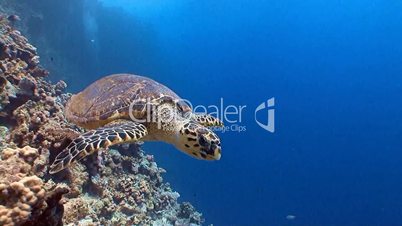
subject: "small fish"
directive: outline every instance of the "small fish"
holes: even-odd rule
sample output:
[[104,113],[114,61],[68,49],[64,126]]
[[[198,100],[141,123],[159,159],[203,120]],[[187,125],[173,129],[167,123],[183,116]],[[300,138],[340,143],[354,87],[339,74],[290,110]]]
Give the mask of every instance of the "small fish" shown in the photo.
[[297,217],[294,215],[287,215],[286,218],[288,220],[293,220]]
[[11,15],[6,18],[11,22],[21,21],[19,20],[21,20],[19,16],[17,15]]

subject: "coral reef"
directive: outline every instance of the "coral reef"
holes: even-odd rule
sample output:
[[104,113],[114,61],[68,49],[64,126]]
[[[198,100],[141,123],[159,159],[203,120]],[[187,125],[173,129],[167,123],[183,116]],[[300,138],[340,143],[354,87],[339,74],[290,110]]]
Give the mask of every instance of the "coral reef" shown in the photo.
[[90,191],[90,196],[73,198],[65,205],[66,211],[64,222],[73,224],[80,221],[101,225],[151,225],[156,222],[165,223],[159,225],[199,225],[202,221],[201,215],[194,210],[192,206],[186,203],[180,205],[177,201],[179,194],[171,190],[168,184],[163,183],[161,175],[165,170],[158,168],[151,156],[147,155],[137,146],[130,147],[130,152],[135,152],[131,155],[122,155],[119,151],[113,149],[104,154],[104,167],[100,168],[99,173],[91,176],[89,180],[84,183],[84,190]]
[[[153,224],[153,222],[167,222],[163,224],[190,225],[190,223],[199,224],[202,222],[201,215],[193,210],[191,206],[187,204],[181,205],[177,204],[178,193],[172,191],[168,184],[164,184],[161,175],[165,170],[158,168],[151,155],[145,155],[139,146],[132,146],[129,151],[132,152],[131,156],[119,154],[125,150],[118,151],[112,150],[104,154],[104,167],[101,168],[99,174],[92,176],[85,186],[99,198],[91,201],[95,207],[97,213],[102,213],[102,217],[99,217],[97,223],[104,224],[110,223],[122,225],[143,224]],[[185,212],[187,208],[192,210],[187,216],[181,216],[180,213]],[[75,222],[79,219],[69,218],[65,222]],[[88,213],[91,219],[95,219],[92,213]],[[71,205],[78,206],[83,206],[72,203]],[[85,208],[80,213],[87,212]],[[76,215],[71,216],[76,217]]]
[[162,175],[165,171],[157,165],[152,155],[146,155],[139,144],[118,147],[93,156],[56,175],[48,175],[48,165],[82,130],[76,126],[67,122],[64,116],[64,105],[70,94],[64,93],[67,84],[62,81],[53,84],[45,80],[48,72],[40,66],[36,50],[21,33],[14,29],[7,19],[8,15],[0,15],[0,213],[0,225],[170,225],[201,225],[203,221],[201,214],[197,212],[191,204],[178,202],[179,194],[171,189],[169,184],[163,182]]
[[36,166],[44,164],[44,160],[37,149],[27,146],[23,148],[6,148],[1,152],[0,161],[0,225],[40,225],[41,222],[46,222],[41,219],[51,219],[54,225],[62,225],[63,207],[59,202],[64,194],[68,192],[68,188],[64,185],[57,185],[50,187],[46,187],[44,182],[40,177],[33,175],[36,173],[35,168],[42,168]]

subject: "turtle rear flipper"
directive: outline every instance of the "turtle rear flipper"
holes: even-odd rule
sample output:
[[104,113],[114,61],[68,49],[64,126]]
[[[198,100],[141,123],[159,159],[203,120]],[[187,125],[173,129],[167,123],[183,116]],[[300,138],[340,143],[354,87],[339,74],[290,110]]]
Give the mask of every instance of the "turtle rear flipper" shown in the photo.
[[59,153],[50,168],[50,173],[53,174],[62,170],[69,166],[72,162],[80,160],[89,155],[94,153],[100,149],[105,148],[105,149],[112,145],[123,143],[128,143],[137,141],[147,135],[147,130],[145,126],[141,124],[125,120],[119,120],[108,124],[103,127],[83,133],[69,144],[66,149]]

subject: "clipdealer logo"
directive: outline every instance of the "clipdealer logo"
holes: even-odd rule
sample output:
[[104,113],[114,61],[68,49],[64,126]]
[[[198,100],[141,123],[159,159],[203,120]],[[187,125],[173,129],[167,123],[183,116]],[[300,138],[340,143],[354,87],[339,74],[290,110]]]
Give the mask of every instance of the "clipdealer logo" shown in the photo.
[[[213,128],[213,130],[223,132],[247,132],[247,127],[244,123],[243,117],[244,117],[247,105],[226,104],[223,98],[220,98],[219,104],[213,105],[194,105],[189,101],[185,99],[177,100],[177,103],[184,103],[190,107],[195,114],[208,114],[223,121],[225,126]],[[159,105],[154,101],[148,100],[145,102],[134,102],[130,104],[129,116],[132,120],[140,123],[149,122],[153,122],[158,123],[158,128],[161,128],[161,124],[164,122],[170,122],[176,120],[182,120],[183,115],[174,113],[181,111],[175,106],[168,107],[165,105]],[[254,112],[254,119],[256,124],[266,131],[273,133],[275,132],[275,98],[273,97],[257,106]],[[148,114],[140,118],[136,118],[134,112],[145,112]],[[266,111],[266,119],[262,120],[258,117],[258,113]],[[155,112],[161,112],[164,117],[154,117]],[[183,117],[190,120],[191,114],[187,114]],[[180,119],[176,118],[180,116]]]
[[[275,103],[275,99],[274,97],[267,100],[267,101],[262,103],[256,108],[254,116],[255,118],[256,123],[262,128],[269,132],[274,133],[275,131],[275,108],[274,110]],[[260,122],[257,117],[257,113],[261,111],[266,109],[267,113],[267,119],[265,123]]]

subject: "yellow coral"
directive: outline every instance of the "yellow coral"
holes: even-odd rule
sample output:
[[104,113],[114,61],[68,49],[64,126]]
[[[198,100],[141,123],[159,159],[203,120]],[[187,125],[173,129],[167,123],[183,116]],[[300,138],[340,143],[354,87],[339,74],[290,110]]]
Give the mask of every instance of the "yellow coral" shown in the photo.
[[1,152],[1,156],[2,160],[6,160],[15,155],[18,153],[17,149],[5,148],[7,149],[5,149]]
[[0,225],[6,225],[4,226],[20,224],[28,220],[32,210],[32,207],[44,204],[45,192],[43,188],[43,181],[36,176],[27,176],[18,181],[8,184],[4,183],[0,184]]
[[24,148],[20,149],[20,154],[27,162],[32,163],[39,155],[38,150],[29,146],[25,146]]
[[23,159],[29,163],[32,163],[39,155],[38,150],[34,148],[27,146],[23,147],[25,148],[19,148],[15,149],[9,148],[4,149],[1,154],[1,158],[4,160],[6,160],[14,156],[22,157]]

